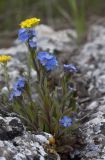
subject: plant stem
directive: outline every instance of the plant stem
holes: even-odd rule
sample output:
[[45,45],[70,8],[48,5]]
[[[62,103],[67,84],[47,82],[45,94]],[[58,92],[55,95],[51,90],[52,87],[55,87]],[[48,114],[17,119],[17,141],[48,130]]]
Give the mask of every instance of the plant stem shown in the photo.
[[4,67],[5,80],[5,82],[7,86],[9,92],[10,94],[9,82],[8,84],[9,80],[9,77],[8,72],[7,63],[4,63],[3,67]]

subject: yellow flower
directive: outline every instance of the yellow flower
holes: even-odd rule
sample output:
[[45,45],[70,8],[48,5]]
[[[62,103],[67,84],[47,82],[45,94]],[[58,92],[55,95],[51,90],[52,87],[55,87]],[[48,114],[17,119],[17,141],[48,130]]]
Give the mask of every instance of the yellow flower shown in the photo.
[[31,19],[26,19],[26,20],[21,22],[20,24],[21,28],[31,28],[39,24],[40,20],[41,19],[35,18],[29,18]]
[[4,55],[0,55],[0,62],[5,63],[8,61],[10,61],[12,57],[10,56]]

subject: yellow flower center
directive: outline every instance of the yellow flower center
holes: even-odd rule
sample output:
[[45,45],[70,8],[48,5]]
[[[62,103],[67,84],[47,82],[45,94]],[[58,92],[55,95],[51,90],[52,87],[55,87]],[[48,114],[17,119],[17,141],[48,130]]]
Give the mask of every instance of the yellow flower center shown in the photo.
[[31,19],[26,19],[26,20],[21,22],[20,24],[21,28],[31,28],[39,24],[40,20],[41,19],[35,18],[29,18]]

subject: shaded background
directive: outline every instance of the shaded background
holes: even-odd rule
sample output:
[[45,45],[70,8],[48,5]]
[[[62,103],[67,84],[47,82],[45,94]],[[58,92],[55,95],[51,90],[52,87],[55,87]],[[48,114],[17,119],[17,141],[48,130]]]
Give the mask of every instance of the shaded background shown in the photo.
[[81,38],[81,33],[86,32],[86,28],[89,26],[92,21],[100,21],[100,19],[104,17],[105,13],[104,11],[105,9],[105,0],[0,0],[0,48],[10,46],[12,41],[17,37],[17,30],[19,27],[19,23],[26,18],[35,17],[41,18],[41,23],[47,24],[55,29],[61,29],[73,27],[76,29],[78,34],[79,34],[79,38]]

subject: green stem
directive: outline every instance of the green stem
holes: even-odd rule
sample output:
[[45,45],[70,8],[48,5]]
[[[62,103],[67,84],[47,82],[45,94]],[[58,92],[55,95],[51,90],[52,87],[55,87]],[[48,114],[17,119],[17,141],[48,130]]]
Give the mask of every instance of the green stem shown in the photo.
[[32,52],[30,52],[33,65],[34,69],[37,71],[38,81],[40,78],[39,70],[37,62],[35,58],[36,58],[36,51],[34,52],[30,51]]
[[40,78],[39,69],[38,64],[36,60],[36,54],[37,56],[36,50],[34,50],[30,47],[28,43],[26,43],[26,45],[28,49],[30,54],[29,53],[28,59],[29,69],[30,69],[32,65],[33,67],[37,72],[38,81]]

